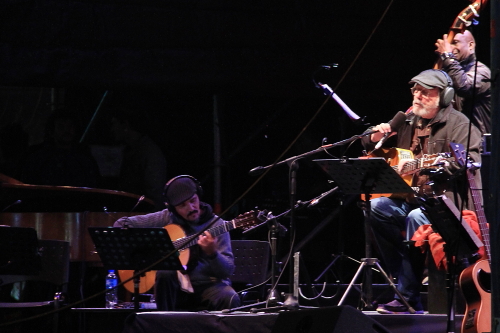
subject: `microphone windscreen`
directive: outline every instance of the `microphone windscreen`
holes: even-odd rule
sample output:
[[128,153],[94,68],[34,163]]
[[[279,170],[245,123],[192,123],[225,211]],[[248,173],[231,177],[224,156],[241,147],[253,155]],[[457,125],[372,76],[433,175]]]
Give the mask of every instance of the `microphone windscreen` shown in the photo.
[[401,111],[399,111],[393,118],[390,122],[391,128],[392,131],[397,132],[402,125],[404,124],[407,119],[407,117],[405,113]]

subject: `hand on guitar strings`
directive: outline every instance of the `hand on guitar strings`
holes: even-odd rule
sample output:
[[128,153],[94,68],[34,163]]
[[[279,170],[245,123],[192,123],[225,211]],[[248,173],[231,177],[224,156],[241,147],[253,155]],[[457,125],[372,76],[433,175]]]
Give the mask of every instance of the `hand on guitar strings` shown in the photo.
[[208,231],[204,231],[198,238],[197,244],[199,245],[203,252],[210,256],[215,254],[217,250],[217,244],[214,237]]

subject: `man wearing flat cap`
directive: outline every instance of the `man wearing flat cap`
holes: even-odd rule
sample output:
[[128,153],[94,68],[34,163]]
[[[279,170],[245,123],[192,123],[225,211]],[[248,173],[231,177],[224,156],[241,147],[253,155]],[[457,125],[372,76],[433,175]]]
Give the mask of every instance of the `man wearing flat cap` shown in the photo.
[[[167,270],[163,271],[157,271],[155,285],[155,297],[158,310],[164,311],[183,310],[219,310],[233,308],[239,306],[240,299],[231,286],[230,277],[234,270],[234,258],[231,247],[231,241],[228,232],[214,237],[206,230],[198,237],[196,246],[190,247],[189,261],[184,272]],[[206,229],[214,220],[218,219],[212,227],[226,223],[214,214],[210,205],[199,200],[202,193],[201,185],[194,177],[187,175],[180,175],[167,182],[164,188],[164,193],[167,209],[149,214],[121,218],[114,223],[114,227],[162,227],[174,225],[180,226],[186,235],[193,235]]]
[[[473,209],[473,203],[469,193],[467,180],[462,177],[450,177],[461,168],[452,157],[441,156],[429,165],[435,164],[431,173],[427,172],[423,168],[413,174],[411,186],[419,189],[417,194],[404,197],[379,197],[371,200],[370,222],[380,251],[382,262],[389,271],[398,281],[398,290],[416,313],[423,313],[420,292],[425,259],[421,251],[409,242],[419,226],[430,223],[421,210],[415,196],[424,195],[432,196],[445,194],[458,208]],[[387,133],[393,137],[385,143],[395,142],[395,147],[411,151],[415,159],[425,157],[424,155],[451,152],[450,143],[459,143],[465,148],[469,145],[470,158],[475,162],[480,162],[481,133],[474,125],[469,126],[470,121],[464,114],[454,109],[451,103],[454,95],[451,80],[446,73],[440,70],[428,69],[412,78],[410,82],[413,99],[412,107],[406,112],[407,116],[406,122],[394,132],[389,123],[383,123],[371,128],[376,132],[364,138],[362,143],[367,150],[372,150],[378,141]],[[377,311],[381,313],[412,313],[396,293],[394,301],[379,305]],[[401,173],[405,164],[412,160],[400,158],[397,169]],[[475,175],[477,187],[481,188],[480,174],[476,171]]]

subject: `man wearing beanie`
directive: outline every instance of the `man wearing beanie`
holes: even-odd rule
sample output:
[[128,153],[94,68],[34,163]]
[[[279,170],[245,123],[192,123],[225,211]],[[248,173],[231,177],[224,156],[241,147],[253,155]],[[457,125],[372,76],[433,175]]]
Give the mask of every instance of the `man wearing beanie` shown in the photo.
[[[386,133],[392,136],[386,143],[395,142],[395,147],[412,151],[414,159],[421,158],[425,154],[432,154],[450,152],[449,143],[457,143],[466,148],[470,138],[469,153],[473,162],[480,162],[481,133],[473,124],[469,132],[469,119],[462,113],[454,109],[451,103],[454,95],[451,80],[446,73],[440,70],[430,69],[422,72],[410,80],[413,101],[412,106],[407,112],[407,121],[394,133],[389,123],[383,123],[371,128],[376,132],[362,139],[362,143],[367,150],[372,150],[376,144]],[[397,278],[397,289],[416,313],[424,313],[420,298],[420,293],[425,257],[410,241],[419,226],[430,223],[421,210],[415,196],[411,195],[403,198],[385,197],[373,198],[371,202],[370,220],[383,263],[393,277]],[[413,173],[412,186],[419,188],[418,195],[442,195],[446,190],[446,195],[458,208],[473,209],[473,203],[469,193],[467,179],[461,178],[449,179],[460,167],[453,158],[442,157],[439,163],[441,172],[435,172],[432,177],[426,171]],[[378,306],[377,311],[381,313],[413,313],[395,293],[395,300]],[[477,171],[475,175],[477,187],[481,188],[480,175]],[[399,160],[398,171],[402,170],[403,165],[410,160]]]
[[[229,278],[234,270],[234,261],[229,233],[224,233],[215,237],[206,231],[199,236],[196,245],[190,248],[189,261],[185,272],[171,271],[157,271],[155,285],[155,297],[158,310],[164,311],[183,310],[218,310],[227,309],[239,306],[240,299],[232,287]],[[202,189],[197,180],[191,176],[185,175],[180,175],[167,182],[164,188],[164,195],[168,209],[145,215],[121,218],[114,223],[114,227],[164,227],[171,224],[180,226],[188,236],[206,229],[217,216],[213,213],[211,205],[200,201]],[[225,223],[220,217],[212,227]]]

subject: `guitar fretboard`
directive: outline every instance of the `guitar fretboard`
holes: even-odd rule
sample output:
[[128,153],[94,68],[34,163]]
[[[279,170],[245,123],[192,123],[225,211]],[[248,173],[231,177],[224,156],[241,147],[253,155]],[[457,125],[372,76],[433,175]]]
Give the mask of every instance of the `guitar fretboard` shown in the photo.
[[464,149],[463,145],[456,143],[450,143],[450,147],[457,163],[461,166],[467,166],[467,176],[468,180],[475,211],[477,216],[479,228],[480,228],[482,238],[485,248],[487,259],[491,266],[490,238],[489,233],[489,229],[482,205],[481,194],[481,190],[477,187],[474,175],[470,168],[473,164],[469,165],[466,152]]
[[436,153],[435,155],[423,156],[425,157],[415,159],[411,161],[409,161],[405,163],[401,172],[398,172],[398,165],[396,165],[392,166],[393,169],[400,174],[409,174],[417,171],[423,168],[429,167],[432,166],[431,162],[435,160],[438,156]]
[[[232,220],[211,228],[207,230],[211,235],[215,237],[219,235],[230,231],[236,228],[235,223],[234,225],[234,220]],[[172,242],[174,246],[177,250],[181,250],[195,245],[197,244],[197,236],[192,239],[188,241],[189,238],[194,236],[188,236],[176,240]]]
[[485,215],[484,210],[481,204],[481,194],[480,189],[477,188],[474,175],[469,169],[467,173],[470,188],[474,206],[478,220],[478,222],[486,252],[487,258],[491,265],[490,241],[489,229]]
[[[256,215],[253,211],[241,215],[233,220],[229,221],[223,223],[206,230],[208,232],[214,237],[218,236],[222,234],[230,231],[237,228],[242,228],[244,229],[256,224],[256,221],[264,217],[260,213]],[[197,244],[198,238],[197,236],[192,235],[177,239],[172,241],[172,243],[177,250],[182,250]],[[215,217],[208,223],[212,223],[215,219],[219,219],[219,217]]]

